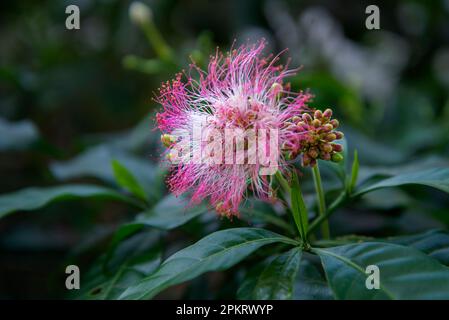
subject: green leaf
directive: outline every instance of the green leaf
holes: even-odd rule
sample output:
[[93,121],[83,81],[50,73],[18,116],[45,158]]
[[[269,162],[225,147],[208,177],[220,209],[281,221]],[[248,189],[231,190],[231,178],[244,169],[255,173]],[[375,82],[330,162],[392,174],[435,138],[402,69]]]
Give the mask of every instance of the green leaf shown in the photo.
[[50,203],[58,201],[64,201],[82,198],[103,198],[123,201],[138,206],[140,205],[135,200],[108,188],[93,185],[72,184],[66,185],[51,187],[44,187],[40,188],[36,187],[23,189],[12,193],[6,194],[0,196],[0,218],[15,211],[24,210],[33,210],[38,209]]
[[403,245],[411,246],[423,252],[433,258],[437,260],[444,265],[449,266],[449,235],[447,232],[440,230],[431,230],[426,232],[414,235],[406,236],[394,237],[385,239],[385,241],[398,244]]
[[[336,299],[449,299],[449,269],[423,253],[413,248],[394,244],[375,242],[367,242],[358,244],[353,244],[323,249],[312,249],[320,256],[329,284]],[[380,271],[380,288],[369,290],[365,285],[368,275],[365,271],[368,265],[376,265]]]
[[301,237],[301,239],[305,240],[307,236],[308,224],[308,216],[307,211],[302,195],[299,184],[298,177],[295,171],[293,174],[293,179],[291,187],[291,207],[294,219],[299,232]]
[[299,266],[302,254],[302,251],[298,248],[294,248],[273,258],[265,267],[261,272],[254,277],[245,279],[237,294],[240,299],[252,299],[265,300],[269,299],[282,300],[291,299],[293,294],[294,283]]
[[147,195],[142,187],[135,178],[132,173],[130,173],[118,160],[113,160],[111,164],[112,166],[117,183],[125,189],[129,191],[137,197],[143,201],[147,201],[148,199]]
[[357,150],[354,150],[354,157],[352,165],[350,181],[349,180],[348,189],[349,193],[352,193],[356,186],[358,176],[359,168],[358,154]]
[[368,192],[382,188],[395,187],[412,184],[423,185],[435,188],[443,191],[449,193],[449,168],[431,168],[433,169],[422,170],[422,171],[400,174],[396,176],[362,186],[355,194],[355,196],[361,195]]
[[295,282],[294,289],[294,294],[293,299],[298,300],[332,300],[333,296],[325,278],[324,274],[321,274],[319,269],[312,262],[307,259],[302,258],[301,261]]
[[114,173],[112,166],[108,165],[114,160],[119,161],[134,177],[145,192],[145,195],[154,198],[158,198],[161,192],[155,182],[157,169],[152,163],[147,160],[135,156],[118,148],[105,145],[101,145],[88,149],[69,161],[52,163],[50,169],[53,175],[60,180],[65,180],[82,177],[92,177],[100,179],[108,183],[114,183],[116,179]]
[[165,230],[173,229],[184,224],[198,216],[209,211],[205,204],[200,204],[193,206],[183,197],[177,197],[172,194],[169,194],[156,204],[153,208],[142,213],[137,216],[135,222],[147,226],[154,227]]
[[264,229],[250,228],[235,228],[220,231],[213,233],[194,244],[174,254],[165,261],[158,269],[155,273],[141,281],[140,283],[127,289],[120,297],[120,299],[141,299],[150,298],[170,286],[178,284],[192,279],[206,272],[220,270],[224,270],[236,264],[262,246],[278,242],[297,245],[296,241]]

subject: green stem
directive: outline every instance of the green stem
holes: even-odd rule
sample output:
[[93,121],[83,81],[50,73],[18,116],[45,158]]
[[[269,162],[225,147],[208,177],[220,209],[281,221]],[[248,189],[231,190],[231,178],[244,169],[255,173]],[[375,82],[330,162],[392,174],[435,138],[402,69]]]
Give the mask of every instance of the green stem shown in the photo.
[[[322,217],[326,216],[326,208],[324,192],[322,184],[321,179],[318,163],[312,168],[315,186],[315,187],[318,199],[319,216]],[[321,232],[324,239],[329,239],[330,235],[329,226],[329,224],[327,220],[323,220],[322,224],[321,225]]]
[[279,182],[281,186],[287,194],[290,194],[291,192],[290,186],[288,182],[284,177],[280,171],[277,171],[275,175]]
[[150,42],[160,59],[166,62],[172,63],[174,61],[172,52],[170,48],[160,33],[156,26],[151,19],[142,25],[143,30],[149,42]]
[[308,232],[310,233],[315,230],[318,226],[320,226],[322,222],[326,220],[343,202],[347,200],[347,195],[345,191],[343,191],[339,196],[339,197],[332,202],[327,211],[325,215],[320,216],[313,221],[310,226]]

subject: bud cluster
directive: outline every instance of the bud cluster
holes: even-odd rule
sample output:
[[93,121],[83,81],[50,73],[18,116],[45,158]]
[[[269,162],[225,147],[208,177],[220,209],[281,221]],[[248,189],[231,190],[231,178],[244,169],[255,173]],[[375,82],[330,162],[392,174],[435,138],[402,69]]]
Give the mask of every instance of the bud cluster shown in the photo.
[[342,151],[342,145],[333,142],[343,138],[343,133],[335,130],[339,125],[338,119],[332,119],[332,109],[327,109],[323,112],[317,109],[313,114],[313,116],[309,113],[305,113],[300,117],[294,117],[293,122],[290,127],[294,135],[291,143],[284,144],[283,151],[289,159],[296,158],[297,155],[302,154],[302,166],[314,166],[319,159],[337,162],[341,161],[343,158],[340,152]]

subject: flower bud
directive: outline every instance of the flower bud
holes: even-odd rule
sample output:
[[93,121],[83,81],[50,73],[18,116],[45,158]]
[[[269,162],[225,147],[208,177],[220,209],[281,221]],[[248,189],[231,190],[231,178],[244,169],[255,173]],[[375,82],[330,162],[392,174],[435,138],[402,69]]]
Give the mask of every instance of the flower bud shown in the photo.
[[132,22],[140,26],[145,24],[151,21],[153,15],[151,9],[145,4],[141,2],[132,2],[129,8],[129,15]]
[[321,111],[322,110],[316,110],[314,114],[314,118],[317,119],[321,119],[323,115]]
[[167,134],[163,134],[162,136],[161,134],[161,141],[166,148],[170,147],[175,141],[176,143],[176,138],[172,135]]
[[324,160],[328,161],[331,160],[331,157],[330,153],[321,153],[320,156],[321,159]]
[[308,155],[312,158],[314,159],[318,157],[319,154],[317,149],[313,148],[312,148],[308,151]]
[[336,138],[336,134],[334,133],[330,133],[326,135],[325,140],[331,142],[335,140]]
[[333,127],[334,129],[338,128],[339,124],[339,121],[336,119],[332,119],[330,122],[330,123]]
[[332,144],[332,147],[333,151],[337,152],[341,152],[343,149],[342,145],[338,144]]
[[333,148],[331,144],[327,143],[325,145],[324,143],[321,147],[321,150],[325,152],[325,153],[329,153],[333,151]]
[[310,114],[306,113],[302,115],[302,118],[305,123],[310,124],[311,124],[312,120],[312,116],[311,118]]
[[168,154],[167,152],[166,159],[171,162],[175,159],[175,154],[171,152],[169,152]]
[[324,111],[323,115],[324,117],[330,119],[332,116],[332,110],[329,108],[328,108]]
[[333,128],[332,124],[328,123],[323,126],[323,131],[325,132],[329,132],[334,129]]
[[302,164],[303,166],[307,166],[311,163],[311,159],[312,160],[308,154],[303,154],[302,160]]
[[339,131],[337,131],[333,133],[336,135],[336,140],[342,139],[344,136],[345,135],[341,132]]
[[315,119],[312,121],[312,125],[316,128],[317,128],[321,125],[321,121],[317,119]]
[[334,153],[332,156],[331,160],[334,162],[341,162],[343,159],[343,155],[342,157],[341,153]]

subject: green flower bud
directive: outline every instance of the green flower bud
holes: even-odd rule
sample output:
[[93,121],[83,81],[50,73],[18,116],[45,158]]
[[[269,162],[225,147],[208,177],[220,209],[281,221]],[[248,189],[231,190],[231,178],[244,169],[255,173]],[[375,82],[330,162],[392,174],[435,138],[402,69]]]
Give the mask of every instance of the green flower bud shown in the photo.
[[170,147],[175,141],[176,143],[176,137],[172,135],[168,134],[165,134],[161,135],[161,141],[166,148]]
[[338,162],[337,163],[342,161],[343,159],[343,157],[341,153],[334,153],[332,156],[331,160],[334,162]]

